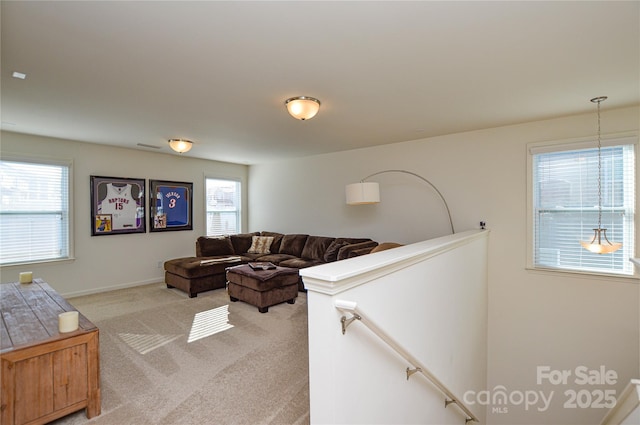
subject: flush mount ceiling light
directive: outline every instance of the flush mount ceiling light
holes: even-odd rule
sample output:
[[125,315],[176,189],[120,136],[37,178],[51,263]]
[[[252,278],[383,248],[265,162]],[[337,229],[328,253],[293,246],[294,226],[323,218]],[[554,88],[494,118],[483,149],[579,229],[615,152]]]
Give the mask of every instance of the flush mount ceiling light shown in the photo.
[[172,149],[177,152],[182,154],[183,153],[187,152],[192,148],[193,142],[190,141],[185,139],[170,139],[168,143],[171,148]]
[[591,99],[590,101],[597,104],[598,126],[598,177],[597,181],[598,187],[598,227],[594,229],[594,237],[590,242],[584,241],[580,242],[583,247],[589,251],[594,253],[601,254],[613,253],[622,247],[622,243],[613,243],[609,241],[606,234],[606,229],[602,229],[602,168],[601,145],[600,111],[600,103],[606,100],[607,96],[602,96]]
[[307,120],[313,118],[319,110],[321,104],[319,100],[312,97],[304,96],[291,97],[284,102],[290,115],[299,120]]
[[26,75],[27,74],[23,73],[17,71],[15,71],[12,73],[12,77],[14,78],[21,79],[23,80],[26,79]]

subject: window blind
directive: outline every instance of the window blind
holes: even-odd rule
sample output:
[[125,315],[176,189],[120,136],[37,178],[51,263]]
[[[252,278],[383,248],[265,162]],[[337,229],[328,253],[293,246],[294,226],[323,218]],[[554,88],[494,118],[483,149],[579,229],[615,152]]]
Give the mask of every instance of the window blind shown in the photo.
[[62,259],[69,258],[70,248],[69,205],[69,179],[70,169],[68,165],[49,164],[1,160],[0,165],[0,182],[2,189],[0,200],[0,264],[4,265]]
[[208,236],[215,236],[240,233],[241,223],[241,212],[240,181],[206,178],[206,227]]
[[623,248],[611,254],[595,254],[584,249],[579,242],[592,240],[594,233],[593,229],[598,227],[599,204],[598,189],[598,148],[552,151],[548,149],[533,154],[533,219],[534,267],[564,269],[588,272],[633,275],[633,266],[628,259],[634,256],[635,172],[634,143],[602,147],[601,187],[602,201],[602,228],[606,228],[609,241],[622,242]]

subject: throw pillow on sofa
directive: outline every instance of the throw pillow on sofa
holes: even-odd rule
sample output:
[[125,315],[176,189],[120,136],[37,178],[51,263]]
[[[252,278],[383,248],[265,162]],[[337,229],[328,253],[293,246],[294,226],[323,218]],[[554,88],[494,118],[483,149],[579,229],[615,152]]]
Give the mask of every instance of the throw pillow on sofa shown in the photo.
[[273,243],[274,237],[268,236],[252,236],[252,242],[251,246],[247,252],[254,254],[271,254],[270,248],[272,243]]
[[233,247],[236,254],[240,255],[248,251],[252,243],[252,237],[261,235],[259,232],[251,232],[253,233],[235,234],[230,236]]
[[284,234],[275,232],[266,231],[262,231],[261,233],[260,231],[260,236],[270,236],[274,238],[272,243],[270,249],[272,253],[279,253],[280,248],[282,240],[284,236]]
[[337,260],[339,250],[344,246],[348,245],[350,243],[346,241],[342,241],[334,240],[325,252],[324,257],[324,262],[333,262]]
[[327,249],[332,243],[336,239],[333,237],[313,236],[309,236],[306,241],[304,247],[300,256],[300,258],[317,260],[323,262],[324,262],[324,255]]
[[286,234],[283,238],[281,244],[279,252],[281,254],[286,254],[294,256],[300,258],[302,255],[302,251],[309,235],[305,234]]
[[232,255],[236,254],[229,238],[225,237],[198,237],[196,245],[196,256],[201,257],[215,256]]
[[339,249],[337,260],[341,260],[367,254],[379,243],[371,240],[370,241],[352,244],[349,244]]

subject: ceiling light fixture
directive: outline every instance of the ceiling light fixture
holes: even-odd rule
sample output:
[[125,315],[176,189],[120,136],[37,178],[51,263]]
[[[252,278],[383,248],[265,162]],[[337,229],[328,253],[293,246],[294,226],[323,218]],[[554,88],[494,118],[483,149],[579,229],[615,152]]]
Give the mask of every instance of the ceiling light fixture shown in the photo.
[[597,130],[598,144],[598,178],[597,182],[598,186],[598,227],[594,229],[594,237],[590,242],[584,241],[580,241],[581,245],[590,252],[601,254],[613,253],[622,247],[622,243],[613,243],[609,241],[606,234],[606,229],[602,229],[602,169],[601,146],[600,106],[600,103],[606,100],[607,96],[602,96],[591,99],[590,101],[597,104],[598,126]]
[[25,80],[24,79],[26,78],[26,74],[19,72],[15,71],[12,73],[12,77],[19,79]]
[[290,115],[299,120],[307,120],[313,118],[318,112],[321,104],[319,100],[308,96],[298,96],[290,98],[285,101],[285,104]]
[[182,154],[183,153],[187,152],[192,148],[193,142],[190,141],[185,139],[170,139],[169,142],[170,147],[175,151]]

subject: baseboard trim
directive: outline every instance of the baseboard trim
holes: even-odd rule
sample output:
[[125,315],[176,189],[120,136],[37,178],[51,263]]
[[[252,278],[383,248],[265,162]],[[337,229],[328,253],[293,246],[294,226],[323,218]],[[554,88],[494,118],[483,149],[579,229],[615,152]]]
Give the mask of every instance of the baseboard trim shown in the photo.
[[163,278],[156,277],[156,278],[149,279],[141,281],[134,282],[130,282],[122,284],[90,289],[86,290],[63,293],[59,294],[65,298],[70,298],[101,293],[122,289],[130,288],[138,286],[142,286],[156,283],[160,283],[165,282]]

